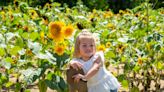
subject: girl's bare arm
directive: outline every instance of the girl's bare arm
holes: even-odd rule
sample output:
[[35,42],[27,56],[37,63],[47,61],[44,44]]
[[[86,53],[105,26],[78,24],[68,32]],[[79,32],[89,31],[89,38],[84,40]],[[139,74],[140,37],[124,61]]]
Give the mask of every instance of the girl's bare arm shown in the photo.
[[92,68],[88,71],[86,75],[83,76],[83,79],[87,79],[86,80],[90,78],[96,74],[99,70],[99,69],[102,65],[101,57],[99,55],[98,57],[94,62]]

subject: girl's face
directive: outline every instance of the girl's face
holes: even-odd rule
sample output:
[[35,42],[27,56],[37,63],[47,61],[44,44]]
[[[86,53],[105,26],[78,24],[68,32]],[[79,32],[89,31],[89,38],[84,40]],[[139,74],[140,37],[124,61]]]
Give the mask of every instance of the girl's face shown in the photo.
[[93,39],[89,38],[81,38],[80,41],[79,49],[80,51],[79,50],[81,58],[86,61],[89,60],[92,55],[95,54],[96,47],[95,46]]

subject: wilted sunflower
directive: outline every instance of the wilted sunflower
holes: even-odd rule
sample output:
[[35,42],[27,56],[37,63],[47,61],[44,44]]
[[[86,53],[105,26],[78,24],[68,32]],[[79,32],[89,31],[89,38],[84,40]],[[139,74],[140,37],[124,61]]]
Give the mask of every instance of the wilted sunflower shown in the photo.
[[62,22],[50,22],[49,27],[50,36],[53,40],[58,41],[62,41],[64,38],[63,31],[64,23]]
[[58,45],[54,47],[54,52],[58,54],[56,55],[59,55],[60,56],[64,54],[64,51],[66,47],[65,45],[60,45],[62,44],[59,45],[58,43]]
[[66,38],[71,36],[73,34],[74,30],[73,26],[71,25],[69,25],[65,27],[64,30],[64,35]]
[[98,51],[103,51],[104,52],[106,48],[105,49],[105,45],[99,45],[97,48]]

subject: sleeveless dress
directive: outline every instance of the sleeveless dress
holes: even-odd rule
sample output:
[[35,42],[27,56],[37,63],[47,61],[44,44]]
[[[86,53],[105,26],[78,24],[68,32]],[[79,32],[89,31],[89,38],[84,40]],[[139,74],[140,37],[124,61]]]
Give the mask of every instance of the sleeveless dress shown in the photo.
[[104,62],[104,56],[103,52],[96,52],[96,54],[91,57],[88,61],[83,61],[82,59],[76,58],[74,58],[70,61],[73,62],[79,62],[84,65],[82,66],[84,67],[82,67],[84,71],[85,74],[90,70],[94,62],[98,57],[99,55],[101,58],[101,60],[103,64],[102,67],[99,68],[99,70],[94,76],[87,80],[87,82],[88,92],[110,92],[110,90],[114,90],[119,88],[120,86],[120,85],[116,78],[108,71],[107,70],[105,67]]

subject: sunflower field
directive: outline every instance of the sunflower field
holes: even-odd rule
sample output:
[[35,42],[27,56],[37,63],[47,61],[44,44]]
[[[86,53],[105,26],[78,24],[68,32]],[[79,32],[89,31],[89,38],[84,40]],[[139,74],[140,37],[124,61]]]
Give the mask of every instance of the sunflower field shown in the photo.
[[120,10],[116,15],[111,9],[105,10],[100,10],[94,9],[91,11],[81,2],[77,2],[76,6],[69,8],[67,5],[61,6],[61,4],[56,2],[51,3],[46,3],[43,7],[39,6],[35,7],[30,7],[26,2],[22,2],[17,5],[13,1],[13,5],[3,6],[5,7],[0,7],[0,91],[15,92],[32,92],[31,89],[33,86],[37,86],[39,92],[48,92],[48,89],[54,90],[54,92],[68,92],[68,87],[66,80],[65,71],[66,71],[68,62],[72,59],[72,54],[74,50],[74,45],[75,39],[78,33],[83,29],[88,29],[93,32],[96,40],[97,51],[102,50],[104,51],[106,60],[105,64],[109,71],[113,66],[116,71],[111,71],[117,78],[121,84],[124,91],[131,92],[162,92],[164,89],[164,8],[154,9],[151,3],[144,2],[132,9]]

